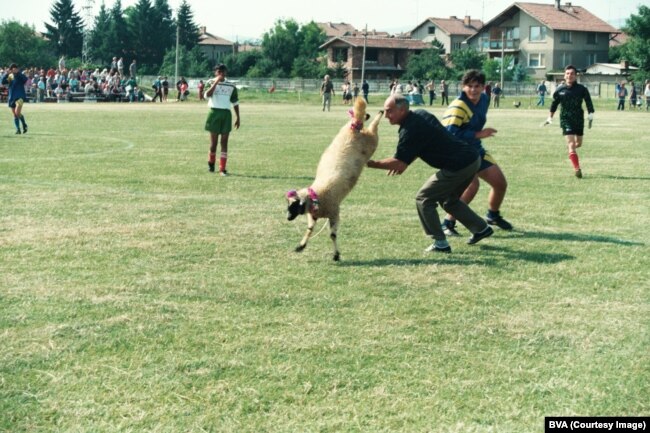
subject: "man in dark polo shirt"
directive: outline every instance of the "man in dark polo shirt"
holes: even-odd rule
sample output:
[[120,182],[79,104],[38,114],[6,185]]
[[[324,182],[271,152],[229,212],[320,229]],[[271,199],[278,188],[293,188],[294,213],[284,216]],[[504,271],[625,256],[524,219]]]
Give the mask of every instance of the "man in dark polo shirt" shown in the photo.
[[435,242],[424,251],[451,253],[451,248],[441,228],[437,208],[438,204],[446,211],[455,216],[472,234],[467,244],[474,244],[493,234],[492,228],[466,204],[460,200],[460,196],[472,180],[480,165],[480,158],[478,150],[450,134],[432,114],[424,110],[410,111],[408,100],[401,94],[389,96],[384,105],[384,115],[392,125],[399,125],[399,137],[395,156],[379,160],[369,160],[367,167],[388,170],[389,175],[401,175],[415,159],[419,158],[429,165],[439,170],[428,179],[417,193],[416,204],[421,223],[426,234]]

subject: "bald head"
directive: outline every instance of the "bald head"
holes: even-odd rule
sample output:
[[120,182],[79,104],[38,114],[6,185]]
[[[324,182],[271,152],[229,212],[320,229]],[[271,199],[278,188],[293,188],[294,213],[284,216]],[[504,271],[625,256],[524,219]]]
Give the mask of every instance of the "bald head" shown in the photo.
[[396,94],[388,97],[384,104],[384,114],[391,124],[400,124],[408,114],[410,106],[408,99],[401,94]]

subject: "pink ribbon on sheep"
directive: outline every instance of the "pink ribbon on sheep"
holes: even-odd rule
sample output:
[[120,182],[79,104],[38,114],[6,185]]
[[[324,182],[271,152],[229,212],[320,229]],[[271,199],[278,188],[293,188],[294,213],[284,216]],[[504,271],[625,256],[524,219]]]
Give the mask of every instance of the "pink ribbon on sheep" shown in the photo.
[[310,211],[313,216],[319,209],[319,201],[318,196],[314,190],[310,187],[309,186],[308,191],[308,192],[310,196],[312,204]]
[[[313,216],[319,209],[319,201],[317,193],[310,186],[307,190],[311,200],[310,212]],[[297,191],[295,190],[289,190],[286,194],[286,198],[289,199],[298,198]]]
[[357,121],[354,116],[354,112],[353,109],[348,109],[348,113],[353,120],[352,120],[350,125],[351,129],[355,130],[356,131],[360,131],[363,127],[363,121]]

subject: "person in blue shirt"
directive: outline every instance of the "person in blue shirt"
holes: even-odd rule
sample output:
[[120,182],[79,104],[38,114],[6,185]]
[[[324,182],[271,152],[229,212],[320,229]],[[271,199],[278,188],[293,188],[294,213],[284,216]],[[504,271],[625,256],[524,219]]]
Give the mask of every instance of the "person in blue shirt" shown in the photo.
[[14,116],[14,122],[16,129],[16,134],[21,134],[20,124],[22,123],[22,133],[27,133],[28,126],[22,113],[22,109],[23,105],[27,100],[25,89],[25,85],[28,80],[28,77],[20,71],[15,63],[10,65],[9,70],[2,78],[1,83],[8,86],[8,104],[11,109]]
[[[461,200],[468,204],[472,201],[479,189],[479,177],[492,186],[488,198],[488,209],[486,219],[489,225],[495,225],[504,230],[512,230],[513,226],[500,215],[500,208],[506,194],[507,184],[506,178],[495,160],[485,149],[482,144],[482,139],[494,136],[498,130],[485,127],[490,102],[490,98],[484,93],[485,81],[485,75],[477,70],[470,70],[462,77],[462,92],[450,105],[445,112],[442,119],[442,123],[453,135],[476,148],[481,156],[481,163],[477,174],[461,196]],[[448,214],[442,224],[444,232],[448,235],[458,235],[455,228],[456,222],[453,215]]]
[[543,79],[540,84],[539,84],[537,88],[537,92],[539,97],[538,101],[536,105],[539,106],[544,106],[545,102],[545,96],[547,92],[547,88]]

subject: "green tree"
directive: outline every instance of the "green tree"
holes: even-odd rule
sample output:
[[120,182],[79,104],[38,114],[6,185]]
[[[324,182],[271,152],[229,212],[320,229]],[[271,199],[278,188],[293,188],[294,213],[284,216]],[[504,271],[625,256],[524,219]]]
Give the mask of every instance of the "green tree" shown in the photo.
[[106,36],[108,46],[111,54],[108,57],[109,63],[112,57],[117,57],[124,56],[128,50],[129,42],[128,24],[125,18],[121,3],[121,0],[116,0],[110,12],[110,25],[109,32]]
[[291,77],[304,77],[308,78],[315,77],[321,77],[328,73],[327,63],[325,59],[320,60],[307,58],[308,57],[301,56],[294,60],[291,72]]
[[298,41],[299,45],[298,50],[298,56],[313,60],[317,58],[322,54],[319,50],[319,47],[327,41],[327,36],[317,24],[313,20],[307,24],[302,26],[301,26],[298,32]]
[[301,46],[299,38],[299,25],[294,19],[280,20],[276,21],[274,28],[264,34],[262,42],[262,50],[265,57],[274,70],[279,72],[281,77],[288,77],[292,68],[294,60],[298,57]]
[[195,47],[199,39],[199,29],[194,20],[193,13],[190,6],[186,0],[183,0],[177,11],[176,25],[178,30],[179,45],[185,47],[188,51]]
[[56,55],[64,55],[68,57],[81,57],[83,41],[83,22],[79,14],[75,11],[71,0],[57,0],[50,10],[50,16],[53,24],[45,23],[46,30],[45,35],[50,42],[50,46]]
[[149,0],[138,0],[134,7],[129,9],[127,15],[127,24],[129,32],[130,49],[127,55],[129,59],[137,58],[140,68],[145,70],[151,65],[156,64],[160,65],[163,62],[161,58],[156,59],[154,48],[157,42],[155,38],[154,28],[152,16],[154,15],[152,6]]
[[242,77],[247,76],[249,72],[263,57],[262,52],[258,50],[254,51],[248,51],[236,54],[229,54],[223,59],[223,63],[228,67],[228,75],[236,77]]
[[94,26],[90,33],[89,50],[89,55],[93,62],[100,65],[104,65],[109,63],[113,55],[113,47],[111,46],[109,37],[111,29],[111,16],[103,1],[102,0],[98,15],[95,17]]
[[0,24],[0,59],[3,59],[4,64],[15,63],[22,67],[32,66],[45,67],[55,64],[56,60],[50,53],[47,43],[41,37],[37,36],[34,28],[26,24],[22,24],[16,21],[3,21]]
[[[202,77],[211,76],[210,69],[208,62],[198,46],[188,50],[183,46],[179,46],[178,69],[179,76],[192,77]],[[171,48],[166,52],[159,74],[166,75],[171,77],[175,76],[176,68],[176,48]]]
[[460,79],[464,74],[468,70],[474,69],[481,70],[483,69],[483,64],[486,59],[485,55],[471,48],[454,51],[451,55],[451,60],[452,60],[455,78]]
[[440,55],[445,54],[446,51],[444,47],[444,44],[438,40],[434,38],[434,39],[431,43],[433,47],[434,50],[437,50]]
[[435,47],[423,51],[419,54],[410,56],[406,69],[406,76],[412,77],[416,77],[419,79],[447,79],[451,77],[451,72],[440,55],[439,48]]
[[153,28],[152,32],[154,36],[153,57],[157,59],[156,64],[162,64],[165,53],[169,48],[175,46],[175,29],[174,22],[172,18],[172,11],[167,0],[155,0],[153,6],[151,19]]
[[639,6],[638,14],[633,14],[627,20],[623,30],[628,36],[627,42],[618,49],[619,60],[627,60],[633,65],[639,67],[640,71],[634,76],[639,81],[645,79],[650,71],[650,7],[646,6]]
[[[487,81],[501,81],[501,58],[493,58],[491,59],[486,59],[483,64],[483,72],[485,73]],[[515,65],[515,61],[514,57],[510,55],[506,55],[504,58],[504,72],[503,77],[504,81],[514,81],[514,76],[515,68],[519,65]],[[520,74],[519,79],[524,82],[527,72],[525,67],[521,66],[518,72]]]
[[526,81],[528,77],[528,75],[526,67],[519,63],[518,63],[513,67],[512,72],[512,81],[513,81],[517,83],[522,83]]

